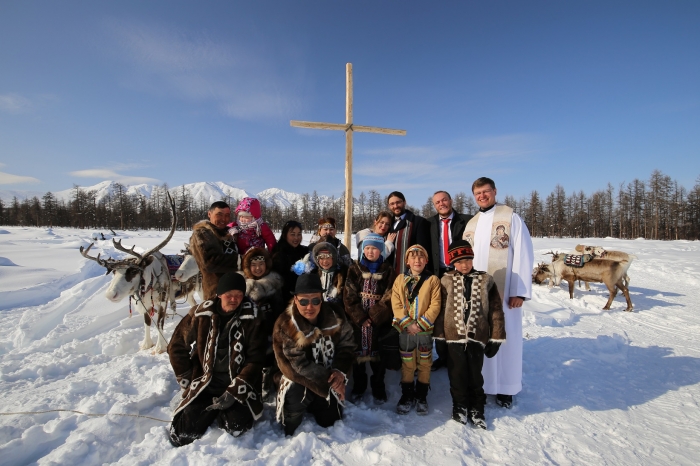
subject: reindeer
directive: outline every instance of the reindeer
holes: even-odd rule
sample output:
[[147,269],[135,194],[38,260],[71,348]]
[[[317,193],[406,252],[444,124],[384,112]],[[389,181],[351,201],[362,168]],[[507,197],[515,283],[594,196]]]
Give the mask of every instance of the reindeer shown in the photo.
[[202,283],[202,276],[197,263],[194,257],[189,250],[189,244],[185,242],[185,248],[180,252],[184,255],[184,259],[175,273],[173,278],[180,283],[180,295],[184,295],[188,303],[193,306],[197,304],[194,298],[194,293],[197,292],[201,298],[203,296]]
[[587,254],[592,254],[602,259],[618,261],[626,265],[624,277],[626,287],[629,286],[630,278],[627,273],[627,271],[632,262],[637,259],[637,256],[620,251],[607,250],[599,246],[588,246],[580,244],[575,247],[576,253]]
[[118,302],[127,296],[135,300],[137,311],[144,316],[145,338],[140,344],[140,349],[147,349],[154,346],[150,332],[151,316],[157,312],[156,328],[158,332],[157,342],[154,349],[154,353],[162,353],[167,349],[167,343],[162,333],[167,305],[170,300],[172,290],[170,276],[165,258],[159,251],[169,242],[175,231],[177,218],[175,204],[172,197],[168,194],[173,216],[171,229],[166,239],[155,247],[141,254],[134,251],[135,245],[128,249],[121,245],[121,240],[112,239],[115,248],[132,256],[121,260],[116,260],[111,258],[101,259],[101,253],[95,257],[89,255],[89,251],[95,243],[91,243],[87,248],[80,247],[81,254],[87,259],[93,260],[107,269],[106,275],[113,273],[113,277],[105,294],[108,299],[113,302]]
[[574,283],[579,279],[588,282],[595,282],[604,283],[610,292],[609,298],[603,310],[609,310],[611,304],[617,293],[618,289],[622,291],[627,303],[626,311],[632,311],[633,307],[627,287],[623,278],[626,266],[621,262],[596,258],[587,263],[584,267],[571,267],[565,265],[563,258],[559,258],[550,264],[540,263],[533,273],[533,281],[538,284],[548,278],[557,285],[562,279],[568,281],[570,298],[573,299],[574,289]]

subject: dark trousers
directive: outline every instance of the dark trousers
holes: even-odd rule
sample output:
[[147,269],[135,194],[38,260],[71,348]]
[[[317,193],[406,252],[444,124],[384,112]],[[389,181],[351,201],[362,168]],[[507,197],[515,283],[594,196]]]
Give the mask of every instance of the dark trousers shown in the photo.
[[448,348],[448,344],[444,340],[440,340],[436,339],[434,342],[435,349],[439,359],[446,363],[449,358]]
[[483,413],[486,399],[483,387],[484,381],[482,374],[482,369],[484,357],[484,348],[477,342],[469,341],[466,345],[462,343],[447,343],[449,355],[447,362],[447,367],[450,384],[450,391],[454,405],[466,408],[468,410],[476,410]]
[[311,390],[300,384],[292,383],[285,395],[283,410],[285,435],[293,435],[295,431],[301,423],[305,412],[313,414],[317,423],[323,427],[330,427],[338,420],[342,418],[343,409],[339,404],[335,396],[331,394],[329,401],[319,396]]
[[186,407],[174,416],[170,429],[170,441],[172,445],[177,447],[189,444],[195,440],[201,438],[212,423],[218,419],[218,426],[232,435],[237,436],[252,427],[253,421],[252,413],[248,407],[236,402],[230,407],[224,410],[215,410],[207,411],[206,408],[212,404],[212,394],[205,391],[198,396]]
[[[370,383],[373,393],[379,395],[384,394],[385,387],[384,382],[386,371],[385,364],[380,360],[378,361],[370,361],[369,363],[373,373],[370,379]],[[353,380],[354,380],[352,392],[354,394],[363,394],[366,390],[368,380],[366,366],[366,362],[353,364]]]
[[[443,340],[435,340],[434,344],[436,352],[438,357],[445,365],[449,356],[448,353],[447,343]],[[440,267],[438,270],[438,278],[442,278],[442,277],[448,270],[452,270],[452,267],[446,268]]]

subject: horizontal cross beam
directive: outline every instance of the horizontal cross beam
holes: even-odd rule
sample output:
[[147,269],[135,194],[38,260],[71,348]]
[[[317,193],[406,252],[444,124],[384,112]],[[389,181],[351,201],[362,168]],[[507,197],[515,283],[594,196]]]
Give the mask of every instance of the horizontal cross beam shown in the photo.
[[338,130],[345,131],[349,129],[356,132],[363,132],[383,134],[406,136],[406,131],[404,130],[385,128],[366,126],[329,123],[291,120],[290,125],[294,127],[330,130]]

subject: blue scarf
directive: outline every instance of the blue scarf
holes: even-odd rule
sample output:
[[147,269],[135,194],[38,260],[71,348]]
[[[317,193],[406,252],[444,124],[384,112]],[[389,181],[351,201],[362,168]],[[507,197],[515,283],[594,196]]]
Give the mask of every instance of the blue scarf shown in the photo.
[[372,273],[376,273],[383,263],[384,259],[380,254],[379,258],[375,261],[373,262],[369,261],[362,253],[362,256],[359,263],[366,267]]

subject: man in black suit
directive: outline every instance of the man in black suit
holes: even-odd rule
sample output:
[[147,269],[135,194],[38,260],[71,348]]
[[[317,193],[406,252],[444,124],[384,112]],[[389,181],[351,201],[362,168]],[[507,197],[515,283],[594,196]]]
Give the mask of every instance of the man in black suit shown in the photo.
[[[438,213],[428,219],[430,226],[431,248],[431,264],[436,275],[441,278],[446,271],[451,269],[447,255],[447,248],[453,240],[461,239],[466,226],[472,216],[455,212],[452,207],[452,200],[450,194],[445,191],[436,191],[432,198],[433,205]],[[438,359],[433,362],[432,369],[434,371],[446,365],[447,351],[447,344],[441,340],[436,340],[435,345]]]
[[409,247],[418,244],[425,248],[429,253],[430,249],[430,230],[428,221],[424,218],[415,214],[406,208],[406,201],[404,196],[401,192],[393,191],[387,198],[387,202],[389,209],[394,215],[394,222],[390,230],[391,233],[396,233],[397,235],[394,241],[395,249],[391,256],[387,259],[393,260],[393,265],[397,276],[406,272],[405,258],[405,254]]

